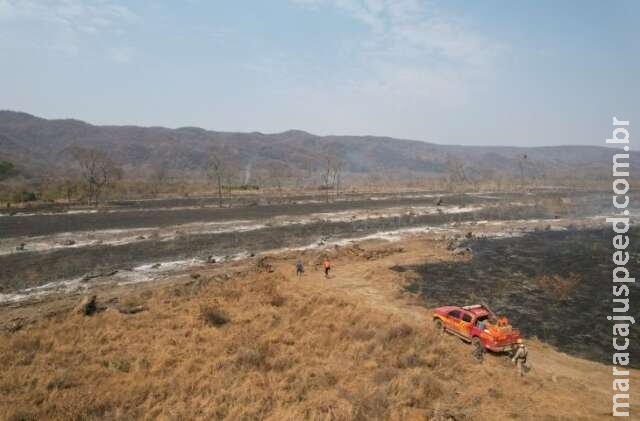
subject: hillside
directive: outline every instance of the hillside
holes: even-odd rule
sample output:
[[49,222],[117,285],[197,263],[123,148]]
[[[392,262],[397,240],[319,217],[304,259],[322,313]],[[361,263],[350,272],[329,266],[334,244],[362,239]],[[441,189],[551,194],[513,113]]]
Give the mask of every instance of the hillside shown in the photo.
[[[193,127],[173,129],[158,127],[112,126],[97,126],[76,120],[49,120],[18,112],[0,111],[0,158],[14,161],[25,176],[37,176],[68,171],[69,147],[84,146],[106,151],[121,164],[129,175],[144,176],[163,168],[177,176],[203,171],[212,147],[218,148],[226,161],[231,163],[239,182],[251,183],[256,174],[269,172],[276,168],[286,176],[303,176],[317,178],[324,168],[327,156],[333,156],[344,163],[343,173],[348,176],[441,177],[448,173],[448,161],[454,160],[464,164],[465,176],[472,179],[497,177],[519,177],[522,169],[527,177],[533,178],[574,176],[583,177],[603,177],[610,174],[611,148],[579,146],[537,147],[533,148],[441,145],[425,142],[370,136],[319,136],[296,130],[273,134],[216,132]],[[632,154],[632,160],[638,160],[639,154]]]
[[[407,279],[393,269],[397,264],[462,260],[446,250],[446,241],[419,238],[396,244],[371,242],[330,251],[335,273],[326,280],[319,268],[324,251],[312,250],[274,255],[263,261],[242,261],[199,269],[156,284],[144,283],[98,292],[98,313],[86,318],[72,310],[79,297],[62,296],[31,305],[6,307],[0,314],[0,326],[24,321],[19,330],[4,334],[0,350],[5,371],[0,383],[5,399],[0,401],[0,410],[10,419],[210,419],[337,420],[402,419],[406,420],[607,419],[611,408],[611,372],[608,366],[568,356],[535,339],[529,340],[531,371],[521,379],[505,356],[489,355],[481,365],[471,356],[471,347],[452,336],[440,336],[432,326],[426,303],[403,288]],[[292,270],[297,257],[307,262],[306,275],[299,281]],[[632,383],[639,374],[631,370]]]

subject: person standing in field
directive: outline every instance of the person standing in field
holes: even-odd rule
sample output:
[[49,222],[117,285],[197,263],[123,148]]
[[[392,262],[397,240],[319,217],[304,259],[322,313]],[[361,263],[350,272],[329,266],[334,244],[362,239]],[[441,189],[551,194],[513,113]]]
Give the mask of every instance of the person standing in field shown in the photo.
[[512,359],[513,364],[516,365],[518,372],[520,376],[524,376],[526,370],[527,362],[528,351],[522,339],[517,339],[517,343],[514,346],[513,352]]
[[299,258],[296,263],[296,274],[299,279],[301,278],[304,272],[304,266],[301,260]]
[[331,264],[328,258],[329,257],[325,257],[323,265],[324,266],[325,276],[327,278],[329,278],[329,272],[331,269]]

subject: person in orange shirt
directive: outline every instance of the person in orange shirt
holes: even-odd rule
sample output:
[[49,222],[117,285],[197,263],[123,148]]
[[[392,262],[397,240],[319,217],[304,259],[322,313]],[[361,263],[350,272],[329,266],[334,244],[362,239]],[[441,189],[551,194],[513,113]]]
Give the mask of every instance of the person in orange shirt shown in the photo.
[[328,278],[329,278],[329,272],[331,268],[331,264],[328,258],[329,257],[325,257],[323,265],[324,265],[325,277]]

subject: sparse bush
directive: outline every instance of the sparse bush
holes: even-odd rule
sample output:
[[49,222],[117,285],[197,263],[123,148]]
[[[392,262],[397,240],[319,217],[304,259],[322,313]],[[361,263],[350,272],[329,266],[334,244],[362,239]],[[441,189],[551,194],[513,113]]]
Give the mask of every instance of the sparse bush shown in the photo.
[[285,371],[293,367],[298,361],[292,356],[288,355],[288,356],[279,357],[274,360],[271,364],[273,370],[278,371]]
[[3,180],[11,177],[17,174],[17,172],[13,163],[13,162],[8,161],[4,160],[0,160],[0,180]]
[[67,371],[57,371],[50,381],[46,385],[46,390],[62,389],[66,389],[74,386]]
[[14,194],[13,199],[14,202],[22,203],[23,202],[32,202],[38,200],[37,195],[35,192],[29,191],[21,191]]
[[315,420],[335,420],[333,421],[349,420],[353,420],[353,407],[347,400],[335,398],[318,398],[312,400],[306,404],[301,414],[298,414],[298,419]]
[[424,365],[424,361],[422,359],[415,351],[411,351],[398,356],[395,362],[395,367],[402,369],[418,367]]
[[225,300],[230,301],[237,301],[241,298],[242,294],[242,292],[237,289],[236,289],[224,286],[220,292],[220,296],[224,298]]
[[358,328],[356,327],[351,331],[350,336],[353,339],[359,341],[366,341],[371,340],[374,336],[375,338],[375,331],[371,329],[363,328]]
[[118,312],[125,314],[135,314],[147,310],[145,302],[142,297],[128,296],[118,306]]
[[381,389],[377,389],[363,397],[354,399],[353,403],[354,407],[353,415],[353,419],[360,420],[365,420],[387,418],[387,414],[389,406],[389,400],[385,392]]
[[27,365],[31,364],[36,355],[41,351],[41,342],[39,338],[33,338],[24,334],[19,336],[14,337],[11,343],[15,360],[18,365]]
[[225,312],[220,309],[216,307],[207,305],[200,306],[200,314],[202,319],[207,325],[212,326],[219,327],[224,325],[230,322],[230,318]]
[[223,186],[229,191],[238,190],[242,191],[246,191],[255,190],[255,191],[260,190],[260,186],[256,185],[244,184],[240,185],[227,185]]
[[285,297],[278,293],[274,293],[271,297],[270,302],[271,305],[275,307],[280,307],[284,305],[286,301]]
[[138,365],[140,369],[145,370],[149,370],[151,367],[151,363],[147,357],[143,357],[143,358],[139,360]]
[[39,351],[41,343],[39,338],[30,337],[25,334],[19,336],[15,336],[12,341],[12,347],[15,351],[20,352],[33,353]]
[[35,415],[23,409],[16,409],[15,411],[7,416],[7,421],[34,421],[38,420],[38,416]]
[[376,371],[373,377],[373,381],[377,384],[385,384],[389,382],[395,378],[398,374],[398,370],[394,368],[386,367],[388,368],[382,368]]
[[388,342],[393,341],[397,339],[409,336],[414,333],[414,329],[409,325],[405,323],[401,323],[394,326],[389,329],[384,339]]
[[117,370],[123,372],[129,372],[130,368],[130,364],[127,360],[120,358],[112,360],[103,360],[101,364],[102,364],[102,366],[108,369],[112,369]]
[[236,364],[240,366],[257,367],[265,366],[266,361],[268,356],[269,350],[268,344],[261,342],[263,343],[258,343],[251,346],[240,348],[236,357]]
[[433,376],[428,376],[417,374],[412,374],[407,378],[406,376],[398,377],[391,382],[391,387],[399,392],[407,403],[412,406],[427,408],[432,404],[434,400],[439,398],[443,393],[443,388],[441,382]]
[[557,275],[543,275],[536,279],[536,284],[544,290],[550,293],[555,300],[559,301],[563,301],[567,300],[580,282],[580,276],[574,273],[570,273],[566,276]]
[[424,357],[423,361],[426,366],[431,369],[435,369],[443,365],[446,360],[447,352],[435,352],[437,351],[428,352]]

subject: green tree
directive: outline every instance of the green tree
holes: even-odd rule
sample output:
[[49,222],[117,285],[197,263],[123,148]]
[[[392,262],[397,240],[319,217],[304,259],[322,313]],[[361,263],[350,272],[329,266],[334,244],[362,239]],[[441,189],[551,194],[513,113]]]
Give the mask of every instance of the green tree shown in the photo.
[[15,166],[12,162],[4,160],[0,160],[0,181],[6,179],[7,179],[15,175],[16,175],[17,171],[15,170]]

